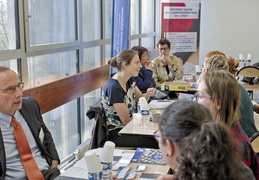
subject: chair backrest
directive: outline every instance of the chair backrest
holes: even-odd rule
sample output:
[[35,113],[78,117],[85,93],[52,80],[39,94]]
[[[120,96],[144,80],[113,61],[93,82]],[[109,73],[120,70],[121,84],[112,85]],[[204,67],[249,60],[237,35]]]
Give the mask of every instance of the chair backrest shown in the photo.
[[240,69],[239,70],[237,73],[237,77],[240,76],[244,76],[244,79],[241,81],[248,82],[250,84],[254,84],[253,79],[254,81],[254,78],[259,76],[259,68],[255,66],[246,66]]
[[247,77],[251,77],[251,78],[259,76],[259,68],[258,68],[254,66],[246,66],[242,68],[237,72],[237,76],[239,75]]
[[250,141],[254,151],[257,153],[259,153],[259,131],[257,132],[250,137]]
[[92,131],[92,135],[90,143],[89,149],[94,149],[99,147],[103,147],[103,146],[108,139],[108,135],[109,131],[107,126],[106,123],[107,120],[106,117],[103,107],[101,103],[101,100],[98,100],[97,102],[93,104],[87,112],[86,115],[87,115],[89,119],[95,119],[95,124]]

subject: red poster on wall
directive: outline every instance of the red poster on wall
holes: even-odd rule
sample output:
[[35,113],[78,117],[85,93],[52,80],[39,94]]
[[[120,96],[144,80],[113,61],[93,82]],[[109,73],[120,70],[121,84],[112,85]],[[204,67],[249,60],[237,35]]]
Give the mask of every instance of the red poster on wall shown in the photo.
[[162,14],[161,33],[162,31],[161,37],[167,38],[171,43],[171,50],[174,54],[182,59],[184,63],[188,62],[192,64],[198,64],[198,55],[199,43],[200,21],[200,5],[199,1],[191,2],[189,1],[175,2],[175,0],[163,0],[162,3]]

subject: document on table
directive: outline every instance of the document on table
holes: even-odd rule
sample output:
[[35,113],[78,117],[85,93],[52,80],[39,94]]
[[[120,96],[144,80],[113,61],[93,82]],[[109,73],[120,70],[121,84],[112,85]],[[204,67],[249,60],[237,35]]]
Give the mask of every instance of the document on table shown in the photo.
[[118,162],[113,165],[112,170],[116,170],[120,168],[120,167],[124,167],[128,166],[131,161],[131,160],[134,155],[134,153],[123,153],[121,158]]
[[169,106],[170,104],[176,101],[177,100],[152,100],[149,104],[150,109],[160,109],[162,110]]
[[[77,162],[70,168],[61,174],[59,177],[68,177],[76,179],[77,178],[84,180],[84,179],[88,179],[88,172],[86,162],[84,157]],[[128,166],[131,160],[134,155],[134,153],[123,153],[124,150],[121,150],[115,149],[114,152],[115,157],[114,155],[113,169],[116,168]],[[100,149],[96,149],[96,154],[98,154],[100,153]],[[117,157],[120,156],[120,158]]]

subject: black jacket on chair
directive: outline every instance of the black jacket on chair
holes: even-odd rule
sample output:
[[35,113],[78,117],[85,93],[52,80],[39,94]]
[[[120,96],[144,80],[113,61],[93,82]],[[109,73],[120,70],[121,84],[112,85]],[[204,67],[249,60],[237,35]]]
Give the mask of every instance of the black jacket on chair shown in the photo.
[[101,103],[99,99],[93,106],[90,107],[86,114],[89,119],[95,119],[95,124],[93,128],[91,140],[89,149],[94,149],[99,147],[103,147],[105,143],[108,139],[108,133],[109,131],[107,126],[106,125],[106,117]]

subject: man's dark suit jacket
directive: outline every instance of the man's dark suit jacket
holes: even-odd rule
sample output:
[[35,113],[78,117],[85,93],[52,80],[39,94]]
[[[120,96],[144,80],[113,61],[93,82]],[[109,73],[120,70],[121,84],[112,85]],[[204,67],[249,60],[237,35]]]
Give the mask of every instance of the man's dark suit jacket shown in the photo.
[[[50,132],[43,121],[38,103],[35,99],[31,98],[23,98],[22,103],[22,107],[20,111],[21,112],[29,127],[35,140],[43,155],[45,156],[48,163],[50,165],[52,164],[52,160],[56,160],[60,161],[59,158],[52,136]],[[5,151],[2,134],[1,129],[0,132],[0,179],[3,180],[5,176],[6,168],[6,158]],[[43,142],[40,141],[39,134],[41,129],[41,127],[44,133],[44,138]]]

